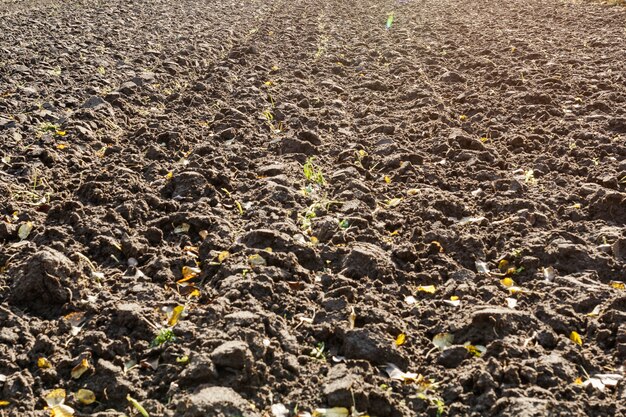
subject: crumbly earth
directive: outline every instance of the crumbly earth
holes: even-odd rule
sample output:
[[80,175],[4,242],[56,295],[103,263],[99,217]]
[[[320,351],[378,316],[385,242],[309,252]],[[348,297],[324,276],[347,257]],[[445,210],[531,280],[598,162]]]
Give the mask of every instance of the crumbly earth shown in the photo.
[[[45,394],[62,387],[77,416],[141,415],[126,397],[136,399],[151,416],[294,416],[320,408],[343,407],[372,416],[626,416],[626,385],[622,379],[626,354],[626,266],[626,8],[559,0],[416,0],[412,1],[286,0],[0,0],[0,402],[0,416],[45,416]],[[392,379],[384,369],[390,364],[420,375],[415,382]],[[600,390],[587,379],[597,374],[616,374],[617,383]],[[80,387],[94,392],[97,402],[82,405],[74,395]],[[441,332],[455,337],[442,351],[432,343]]]

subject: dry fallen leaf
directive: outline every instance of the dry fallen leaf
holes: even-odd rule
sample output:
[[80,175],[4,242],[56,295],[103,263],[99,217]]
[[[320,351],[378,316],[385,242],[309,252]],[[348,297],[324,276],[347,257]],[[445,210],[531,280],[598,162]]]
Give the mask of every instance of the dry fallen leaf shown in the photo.
[[591,317],[595,317],[599,316],[601,311],[601,307],[600,304],[599,304],[594,307],[594,308],[590,313],[586,314],[586,316]]
[[394,207],[398,206],[402,201],[402,199],[400,198],[393,198],[389,200],[388,200],[385,202],[387,206],[391,208]]
[[518,301],[514,298],[507,298],[504,300],[506,300],[508,308],[513,309],[516,307]]
[[626,288],[626,284],[624,282],[618,281],[610,281],[609,284],[612,288],[620,290],[624,290]]
[[174,307],[168,316],[167,325],[171,327],[175,326],[178,322],[185,309],[185,307],[181,305],[177,305],[179,306]]
[[407,304],[412,305],[417,303],[417,299],[413,296],[406,296],[404,300]]
[[93,391],[86,389],[79,389],[74,395],[75,399],[79,402],[85,405],[87,405],[91,404],[96,401],[96,397]]
[[277,403],[279,404],[272,404],[271,409],[272,417],[288,417],[289,415],[289,410],[281,403]]
[[27,239],[31,232],[33,228],[33,226],[32,222],[28,221],[29,222],[26,222],[21,225],[20,226],[18,230],[18,237],[21,239],[19,240],[23,240]]
[[187,233],[190,229],[190,225],[187,223],[183,223],[174,228],[174,233],[179,234]]
[[498,269],[502,272],[506,272],[509,268],[509,263],[507,260],[503,259],[498,263]]
[[404,333],[400,333],[395,340],[395,344],[396,346],[400,346],[404,344],[406,341],[406,336]]
[[261,255],[257,254],[254,254],[248,257],[248,261],[251,266],[264,266],[268,263],[266,261]]
[[464,345],[468,352],[474,356],[479,357],[488,349],[484,346],[480,345],[472,345],[470,342],[466,342]]
[[434,285],[430,285],[422,286],[420,285],[417,289],[418,292],[423,292],[431,294],[433,294],[436,292],[436,288]]
[[612,387],[618,385],[619,381],[623,379],[623,375],[617,374],[596,374],[591,377],[585,381],[584,380],[583,386],[591,385],[595,388],[601,391],[604,391],[605,387],[608,386]]
[[454,335],[450,333],[439,333],[433,337],[432,343],[435,346],[440,350],[442,350],[449,346],[451,346],[454,340]]
[[489,267],[487,263],[483,261],[475,261],[475,266],[478,273],[488,273],[489,271]]
[[74,367],[71,371],[71,377],[74,379],[79,379],[89,368],[90,367],[89,362],[86,358],[83,358],[79,364]]
[[217,259],[219,263],[223,263],[225,260],[229,258],[230,254],[228,251],[222,251],[218,254]]
[[443,300],[444,302],[445,303],[450,305],[454,307],[458,307],[461,305],[461,301],[459,297],[457,296],[451,296],[449,300]]
[[48,359],[44,357],[40,357],[37,361],[37,364],[38,368],[43,369],[47,369],[52,367],[52,365]]
[[386,366],[385,371],[389,376],[392,379],[401,381],[406,382],[416,381],[420,376],[420,375],[416,373],[412,373],[404,372],[398,367],[392,363],[387,363]]
[[543,270],[543,275],[545,280],[548,281],[552,281],[554,278],[556,274],[555,270],[554,268],[550,266],[551,267],[544,267]]
[[66,393],[64,389],[54,389],[44,396],[46,403],[49,408],[52,417],[70,417],[74,415],[74,409],[64,404],[66,397]]
[[512,279],[507,277],[508,278],[504,278],[500,281],[502,285],[508,288],[509,287],[511,287],[515,285],[515,283]]
[[570,340],[572,340],[572,341],[580,346],[582,346],[583,342],[581,337],[579,333],[575,331],[572,331],[570,335]]
[[190,280],[198,276],[201,272],[200,268],[195,267],[183,266],[182,271],[182,279],[177,281],[177,283],[182,283]]

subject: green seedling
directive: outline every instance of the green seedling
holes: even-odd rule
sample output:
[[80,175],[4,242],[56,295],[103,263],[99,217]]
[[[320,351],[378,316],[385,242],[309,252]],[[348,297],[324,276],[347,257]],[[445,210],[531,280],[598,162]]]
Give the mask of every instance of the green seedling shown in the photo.
[[339,222],[339,227],[344,230],[349,228],[350,226],[349,221],[345,219],[344,219]]
[[320,168],[315,165],[313,161],[314,159],[313,157],[309,157],[303,166],[303,173],[307,181],[311,183],[315,183],[323,187],[326,183],[322,172]]
[[317,359],[319,359],[325,361],[326,359],[325,344],[324,342],[320,342],[312,349],[309,355]]
[[172,342],[176,340],[176,337],[172,329],[161,329],[153,341],[151,342],[150,346],[153,347],[157,347],[162,345],[168,342]]

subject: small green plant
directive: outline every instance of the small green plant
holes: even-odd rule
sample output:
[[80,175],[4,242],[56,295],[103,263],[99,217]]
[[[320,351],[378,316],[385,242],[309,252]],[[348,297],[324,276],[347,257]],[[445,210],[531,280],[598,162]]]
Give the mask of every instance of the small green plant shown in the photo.
[[303,166],[303,172],[305,177],[308,182],[315,183],[323,187],[326,183],[322,172],[320,168],[315,165],[313,161],[314,159],[313,157],[309,157]]
[[317,359],[319,359],[325,361],[326,359],[325,344],[324,342],[320,342],[314,347],[313,348],[309,354],[311,356]]
[[153,340],[150,345],[152,347],[157,347],[163,345],[163,344],[168,342],[172,342],[176,340],[176,337],[172,329],[166,328],[162,329],[161,329],[157,335]]

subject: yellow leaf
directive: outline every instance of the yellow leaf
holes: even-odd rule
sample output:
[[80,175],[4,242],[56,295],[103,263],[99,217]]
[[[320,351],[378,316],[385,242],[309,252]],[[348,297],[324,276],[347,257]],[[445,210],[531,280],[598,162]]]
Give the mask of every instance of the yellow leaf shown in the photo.
[[230,257],[230,253],[227,251],[221,251],[218,255],[217,259],[219,263],[223,263],[224,261]]
[[56,133],[56,135],[61,136],[66,136],[67,134],[67,132],[66,131],[58,130],[54,133]]
[[599,316],[601,311],[601,307],[600,304],[599,304],[594,307],[594,308],[590,313],[586,314],[586,316],[591,317],[595,317]]
[[391,178],[387,175],[385,175],[384,178],[385,183],[390,184],[391,182]]
[[389,207],[395,207],[399,205],[401,203],[402,199],[400,198],[393,198],[391,199],[386,201],[386,205]]
[[10,405],[10,401],[0,400],[0,407],[4,407]]
[[55,389],[49,392],[44,396],[44,400],[45,400],[48,407],[53,407],[64,403],[66,396],[66,391],[60,387],[59,389]]
[[624,290],[626,288],[626,284],[624,282],[618,281],[610,281],[609,284],[612,288],[620,290]]
[[451,296],[449,300],[442,300],[447,304],[448,304],[454,307],[459,307],[461,303],[461,302],[458,296]]
[[187,233],[190,229],[191,226],[187,223],[183,223],[176,227],[175,226],[174,233],[176,234],[180,234]]
[[201,270],[199,268],[195,267],[183,266],[182,270],[182,274],[183,278],[182,279],[177,281],[177,283],[182,283],[190,280],[196,277],[200,274]]
[[266,265],[266,261],[263,257],[258,254],[254,254],[254,255],[249,256],[248,260],[250,265],[255,266],[262,266]]
[[440,350],[442,350],[449,346],[451,346],[454,340],[454,335],[449,333],[439,333],[433,337],[432,343]]
[[71,377],[75,379],[79,379],[89,368],[89,363],[87,359],[83,358],[80,363],[71,370]]
[[434,294],[436,291],[436,287],[433,285],[428,285],[424,286],[419,286],[417,289],[418,292],[423,292],[431,294]]
[[498,267],[500,270],[500,271],[504,272],[508,270],[509,266],[509,262],[506,260],[504,259],[499,262]]
[[64,404],[60,404],[50,408],[51,417],[72,417],[74,414],[74,409]]
[[524,291],[521,287],[517,286],[511,286],[507,288],[509,291],[511,295],[518,293],[523,293]]
[[576,331],[572,331],[570,335],[570,338],[572,341],[580,346],[582,346],[583,342],[581,336]]
[[583,383],[583,381],[581,377],[578,377],[574,382],[574,384],[578,385],[582,385]]
[[319,244],[319,239],[317,237],[313,236],[311,236],[310,239],[311,244],[314,245],[314,246]]
[[168,172],[165,176],[165,178],[169,180],[173,178],[173,172],[169,171],[171,172]]
[[414,188],[412,188],[407,190],[407,194],[411,196],[418,194],[419,190]]
[[68,147],[68,145],[63,143],[60,143],[56,145],[56,148],[60,150],[62,150]]
[[87,405],[91,404],[96,401],[96,397],[93,391],[86,389],[80,389],[75,393],[74,398],[75,396],[76,400],[83,404]]
[[459,118],[460,122],[461,120],[462,122],[467,120],[468,118],[468,116],[464,115],[460,115]]
[[31,232],[33,228],[33,223],[29,221],[24,223],[19,227],[18,232],[18,237],[22,240],[23,240],[27,239]]
[[47,358],[43,357],[40,357],[37,361],[37,366],[42,369],[44,369],[51,368],[52,366],[50,362]]
[[440,242],[436,241],[432,241],[431,244],[432,245],[437,248],[439,253],[444,253],[444,249]]
[[180,305],[176,306],[176,308],[175,306],[170,314],[167,322],[168,326],[175,326],[178,322],[185,308],[184,306]]
[[507,277],[508,278],[505,278],[500,281],[502,285],[508,288],[509,287],[511,287],[515,285],[515,283],[512,279]]
[[486,347],[479,345],[473,345],[468,342],[467,341],[464,345],[468,352],[474,356],[479,357],[486,351]]
[[271,81],[267,81],[263,84],[266,86],[272,86],[273,84],[273,82]]
[[188,297],[200,297],[201,295],[201,294],[200,290],[196,289],[195,289],[189,293]]
[[406,341],[406,336],[404,333],[400,333],[395,340],[395,342],[396,346],[400,346],[404,344]]

